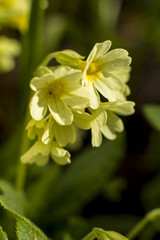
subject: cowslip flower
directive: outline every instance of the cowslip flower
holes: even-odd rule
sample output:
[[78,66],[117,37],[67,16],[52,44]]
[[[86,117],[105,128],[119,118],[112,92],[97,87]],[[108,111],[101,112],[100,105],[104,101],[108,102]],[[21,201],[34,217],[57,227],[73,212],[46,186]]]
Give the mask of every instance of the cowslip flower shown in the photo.
[[68,67],[60,67],[53,70],[53,71],[48,69],[47,73],[39,77],[34,77],[31,81],[30,86],[32,90],[36,92],[32,98],[30,104],[30,112],[33,119],[37,120],[42,120],[45,116],[48,109],[56,122],[61,125],[70,125],[73,121],[73,117],[72,108],[81,109],[87,107],[89,103],[88,94],[87,89],[80,85],[81,73],[80,71],[72,69]]
[[91,124],[92,142],[92,146],[94,147],[98,147],[101,145],[102,141],[102,134],[107,138],[110,140],[114,140],[116,138],[116,134],[117,132],[121,132],[124,130],[124,126],[122,120],[115,114],[127,116],[134,113],[134,102],[128,101],[123,101],[125,102],[119,101],[115,101],[117,102],[112,102],[100,103],[100,105],[98,109],[94,110],[89,108],[89,110],[91,113],[93,117]]
[[26,153],[21,156],[21,161],[24,163],[28,163],[30,164],[35,163],[39,166],[43,166],[44,165],[48,162],[49,158],[49,156],[57,163],[61,165],[64,165],[70,163],[70,153],[66,150],[64,149],[60,146],[54,141],[52,141],[48,144],[44,144],[41,140],[39,140],[34,143],[34,144]]
[[69,144],[73,144],[76,140],[76,133],[73,124],[69,125],[60,125],[55,121],[51,115],[50,115],[48,119],[48,121],[44,130],[41,140],[44,144],[47,144],[51,142],[53,138],[60,146],[64,147]]
[[60,146],[64,147],[69,144],[73,144],[76,140],[76,135],[75,126],[74,128],[73,124],[69,125],[60,125],[55,121],[51,115],[50,113],[45,119],[38,121],[37,121],[33,119],[30,120],[26,128],[26,129],[28,133],[28,138],[32,140],[36,138],[36,136],[40,139],[42,143],[47,144],[48,144],[53,140],[57,142]]
[[26,127],[27,132],[28,136],[29,139],[32,140],[36,138],[37,135],[40,138],[42,138],[42,136],[44,133],[45,129],[47,125],[46,119],[44,120],[37,121],[33,119],[31,119],[28,123]]
[[115,49],[108,52],[111,46],[111,41],[106,41],[102,43],[96,43],[88,57],[86,63],[84,70],[83,69],[82,83],[86,85],[90,93],[92,100],[90,103],[91,108],[95,109],[99,107],[100,101],[99,93],[101,93],[108,101],[125,100],[124,91],[125,93],[125,86],[124,82],[120,78],[119,72],[120,72],[128,68],[131,62],[131,58],[128,56],[128,52],[123,49]]
[[103,95],[108,101],[125,100],[127,95],[129,95],[129,89],[126,83],[128,81],[129,77],[131,59],[128,55],[127,51],[123,49],[116,49],[109,51],[112,42],[108,40],[101,43],[96,43],[89,55],[86,61],[83,61],[84,57],[80,55],[73,51],[67,50],[56,52],[53,55],[59,63],[63,65],[67,65],[73,68],[80,69],[82,72],[82,84],[86,86],[89,92],[90,96],[90,107],[93,109],[98,109],[100,102],[100,97],[99,93]]
[[18,41],[14,39],[9,39],[8,37],[2,36],[0,38],[0,72],[2,73],[12,71],[15,66],[15,59],[13,59],[19,55],[21,51],[21,47]]

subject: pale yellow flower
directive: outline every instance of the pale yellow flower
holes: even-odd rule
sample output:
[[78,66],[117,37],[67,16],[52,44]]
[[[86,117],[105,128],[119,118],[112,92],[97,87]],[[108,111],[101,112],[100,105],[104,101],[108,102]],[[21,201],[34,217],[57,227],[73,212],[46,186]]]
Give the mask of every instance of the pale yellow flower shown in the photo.
[[75,110],[73,111],[74,117],[73,123],[79,128],[85,130],[87,130],[91,128],[91,122],[93,119],[92,115],[88,113],[83,110]]
[[98,147],[101,145],[102,141],[102,134],[107,138],[110,140],[114,140],[116,137],[117,132],[121,132],[125,129],[124,128],[122,120],[115,114],[127,116],[134,113],[134,102],[128,101],[120,102],[122,101],[115,101],[117,102],[112,102],[100,103],[100,104],[99,108],[95,110],[91,109],[88,110],[92,113],[93,119],[91,123],[92,142],[92,146],[94,147]]
[[45,144],[38,140],[26,153],[21,156],[21,160],[23,163],[27,163],[30,164],[35,163],[40,166],[41,166],[45,165],[48,161],[49,160],[49,156],[57,163],[61,165],[64,165],[70,163],[70,153],[57,144],[55,141],[51,141],[49,144]]
[[51,115],[50,116],[47,123],[43,134],[41,139],[44,144],[47,144],[51,142],[53,138],[60,146],[64,147],[69,144],[73,144],[76,140],[76,134],[74,126],[72,124],[70,125],[60,125],[55,121]]
[[82,80],[83,84],[86,85],[90,93],[90,97],[91,99],[90,104],[91,108],[95,109],[99,107],[100,102],[100,98],[99,93],[101,93],[108,101],[125,100],[125,96],[126,88],[124,79],[124,75],[122,78],[120,74],[126,71],[129,72],[129,66],[131,62],[131,58],[128,56],[128,52],[123,49],[115,49],[108,52],[111,46],[111,41],[106,41],[102,43],[96,43],[88,57],[86,61],[85,68],[82,63],[82,69],[83,73]]
[[33,119],[31,119],[27,125],[26,128],[28,134],[28,138],[32,140],[35,139],[35,138],[37,135],[40,139],[44,133],[45,129],[47,125],[47,124],[46,120],[48,119],[37,121]]
[[58,62],[63,65],[69,66],[76,69],[80,69],[82,72],[82,82],[87,88],[90,94],[90,107],[94,109],[98,108],[100,103],[100,97],[99,93],[103,95],[108,101],[125,100],[127,95],[129,95],[130,91],[126,83],[129,79],[129,73],[131,69],[129,66],[131,62],[131,58],[128,56],[128,52],[123,49],[116,49],[109,51],[111,45],[111,41],[107,40],[102,43],[96,43],[88,57],[86,61],[83,61],[84,57],[80,55],[73,51],[67,50],[56,52],[51,57],[55,57]]
[[21,47],[18,41],[14,39],[9,39],[8,37],[2,36],[0,38],[0,71],[1,73],[6,72],[8,72],[14,69],[15,65],[15,59],[13,59],[19,55],[21,51]]
[[32,79],[30,85],[32,90],[36,92],[31,100],[30,107],[30,112],[33,119],[37,120],[42,120],[45,116],[48,109],[56,122],[61,125],[70,125],[73,121],[73,114],[71,108],[82,109],[88,106],[89,102],[87,89],[80,85],[81,73],[80,71],[72,69],[68,67],[60,67],[52,71],[52,70],[45,74],[40,77],[36,77]]

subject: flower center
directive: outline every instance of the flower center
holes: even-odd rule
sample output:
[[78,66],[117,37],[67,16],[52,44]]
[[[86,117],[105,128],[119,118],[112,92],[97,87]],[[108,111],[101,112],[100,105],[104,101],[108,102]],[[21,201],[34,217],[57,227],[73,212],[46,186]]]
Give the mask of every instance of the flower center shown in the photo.
[[91,62],[87,71],[87,75],[91,75],[95,74],[100,71],[100,64],[96,62],[92,62],[92,64]]
[[48,91],[49,95],[54,98],[60,98],[63,94],[64,96],[65,91],[62,83],[58,81],[54,81],[54,83],[50,85],[49,84]]

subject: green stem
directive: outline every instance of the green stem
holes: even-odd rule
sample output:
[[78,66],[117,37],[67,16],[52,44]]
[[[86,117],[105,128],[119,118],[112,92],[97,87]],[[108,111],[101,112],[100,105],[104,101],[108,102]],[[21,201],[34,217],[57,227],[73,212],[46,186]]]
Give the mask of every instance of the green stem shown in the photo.
[[95,238],[93,234],[93,232],[91,232],[85,236],[82,240],[93,240]]
[[39,65],[35,71],[35,73],[36,73],[38,69],[42,66],[47,66],[48,63],[54,58],[55,58],[55,53],[54,52],[49,54],[48,54]]
[[20,191],[24,188],[26,175],[27,167],[27,165],[23,164],[20,160],[20,156],[28,149],[30,142],[28,138],[27,139],[26,126],[27,125],[29,118],[29,111],[27,108],[26,117],[25,115],[25,120],[22,126],[22,131],[20,147],[18,163],[17,173],[16,180],[16,189]]
[[128,233],[127,238],[131,239],[130,240],[135,238],[141,231],[145,226],[147,224],[148,220],[149,219],[145,218],[141,220],[132,230]]
[[130,240],[135,238],[142,230],[147,224],[149,222],[153,221],[158,217],[160,216],[160,209],[158,208],[159,209],[155,209],[148,213],[134,228],[129,232],[127,236]]
[[[29,90],[29,81],[33,74],[33,72],[36,66],[40,61],[41,55],[42,44],[41,39],[42,41],[41,33],[43,20],[43,16],[42,1],[44,0],[32,0],[31,7],[31,11],[29,24],[29,28],[28,32],[24,37],[25,48],[23,50],[28,54],[24,54],[24,58],[23,60],[23,55],[21,61],[23,61],[23,66],[21,70],[22,72],[20,77],[22,82],[21,86],[20,84],[22,94],[21,95],[22,103],[20,107],[20,113],[23,117],[24,111],[25,110],[27,105],[27,111],[26,109],[25,117],[23,122],[21,139],[20,140],[20,146],[19,157],[28,149],[30,142],[27,136],[25,128],[28,122],[29,118],[29,112],[28,105],[30,97]],[[21,190],[24,188],[27,168],[27,166],[22,163],[19,160],[18,165],[16,180],[16,186],[17,190]]]

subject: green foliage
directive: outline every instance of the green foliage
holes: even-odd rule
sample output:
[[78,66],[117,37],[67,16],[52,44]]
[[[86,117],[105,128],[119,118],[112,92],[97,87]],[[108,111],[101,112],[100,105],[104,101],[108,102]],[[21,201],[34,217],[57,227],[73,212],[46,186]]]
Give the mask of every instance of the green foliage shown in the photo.
[[42,240],[47,240],[47,237],[43,234],[39,228],[35,226],[32,222],[23,215],[24,207],[26,203],[25,197],[24,197],[23,193],[15,191],[13,187],[5,181],[1,180],[0,183],[0,192],[1,190],[0,199],[0,203],[2,207],[13,215],[14,218],[15,216],[17,223],[17,235],[19,240],[21,239]]
[[[0,203],[5,210],[0,209],[0,224],[4,229],[0,228],[0,240],[15,239],[11,237],[14,228],[11,220],[16,219],[16,232],[18,240],[31,239],[47,239],[43,234],[29,219],[39,226],[43,226],[44,231],[55,240],[75,240],[80,239],[95,226],[109,230],[117,231],[125,235],[142,217],[140,213],[149,211],[160,206],[160,173],[160,150],[159,146],[160,138],[160,106],[153,104],[140,105],[151,102],[159,103],[160,47],[159,41],[160,37],[160,16],[159,12],[160,6],[160,0],[151,1],[93,0],[82,1],[78,0],[60,0],[56,1],[48,0],[49,6],[45,13],[46,17],[44,21],[41,13],[36,14],[40,1],[31,0],[34,6],[29,32],[23,36],[8,27],[2,29],[1,33],[18,39],[22,39],[23,53],[20,59],[16,59],[16,70],[8,74],[1,75],[0,87],[1,91],[0,110],[0,128],[1,132],[0,143],[0,176],[11,182],[15,181],[17,170],[17,165],[20,149],[24,142],[21,132],[24,124],[24,113],[27,105],[29,82],[31,76],[36,65],[40,63],[43,57],[50,52],[57,51],[67,48],[71,48],[85,56],[94,43],[103,41],[111,38],[114,47],[125,47],[129,52],[133,60],[130,85],[133,99],[136,99],[138,108],[143,111],[145,117],[149,123],[156,131],[152,131],[136,111],[134,117],[129,120],[127,127],[127,140],[120,137],[114,142],[106,141],[100,149],[92,149],[86,144],[83,154],[79,149],[72,156],[72,164],[63,168],[54,165],[50,162],[45,168],[38,168],[34,166],[28,167],[27,178],[25,185],[26,200],[24,194],[15,190],[12,186],[5,181],[0,180]],[[157,239],[156,232],[160,232],[160,224],[159,211],[156,210],[155,218],[149,217],[139,232],[137,232],[135,238],[139,240],[150,240]],[[127,239],[117,233],[95,228],[90,237],[85,239],[121,240]],[[90,216],[84,214],[94,208]],[[4,4],[14,1],[2,0]],[[126,200],[130,207],[125,208]],[[127,152],[124,146],[127,145]]]
[[8,240],[7,234],[3,231],[2,227],[0,227],[0,239],[3,240]]
[[124,153],[123,139],[121,134],[116,140],[112,142],[108,141],[104,141],[104,144],[99,148],[89,148],[84,151],[75,158],[73,159],[72,163],[64,174],[60,176],[60,178],[56,186],[52,200],[52,210],[54,218],[60,217],[64,217],[79,210],[88,202],[99,192],[104,188],[102,186],[107,184],[107,182],[112,176],[118,167]]
[[152,126],[153,127],[157,130],[160,131],[160,106],[152,104],[148,105],[145,105],[143,108],[143,113],[144,111],[145,116]]
[[10,212],[14,215],[16,216],[19,215],[23,216],[24,214],[23,209],[24,211],[24,206],[26,205],[26,201],[23,193],[21,192],[15,191],[14,188],[5,181],[4,180],[0,180],[0,203],[4,209],[5,209]]
[[25,221],[19,218],[17,218],[16,229],[18,240],[27,240],[25,239],[34,240],[43,240],[48,239],[44,236],[39,232],[35,231],[35,230],[32,225],[30,225]]

